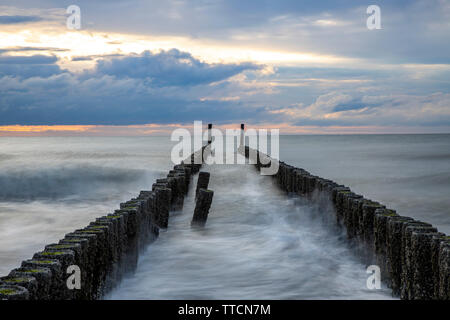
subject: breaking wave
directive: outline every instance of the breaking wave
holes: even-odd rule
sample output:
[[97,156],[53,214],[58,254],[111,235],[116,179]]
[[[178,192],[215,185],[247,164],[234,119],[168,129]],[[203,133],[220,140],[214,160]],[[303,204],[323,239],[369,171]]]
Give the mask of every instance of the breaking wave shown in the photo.
[[146,170],[140,169],[128,169],[113,167],[105,167],[94,165],[76,164],[53,167],[33,168],[16,168],[6,171],[0,172],[0,200],[15,201],[57,199],[71,197],[80,197],[81,194],[85,199],[88,194],[88,198],[101,196],[111,192],[116,193],[126,190],[134,189],[139,185],[143,185],[149,178],[149,174]]

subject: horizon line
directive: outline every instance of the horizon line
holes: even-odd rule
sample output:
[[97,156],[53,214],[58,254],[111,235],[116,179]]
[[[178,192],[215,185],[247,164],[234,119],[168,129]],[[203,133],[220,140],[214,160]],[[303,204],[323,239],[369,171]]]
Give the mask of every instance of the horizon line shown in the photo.
[[[183,128],[189,130],[193,128],[193,123],[188,124],[184,123],[169,123],[165,124],[150,123],[146,124],[114,125],[6,125],[0,125],[0,137],[22,137],[45,136],[109,136],[113,137],[134,136],[169,136],[174,129]],[[406,126],[402,127],[384,126],[297,126],[287,123],[262,123],[256,124],[241,122],[237,123],[217,124],[213,122],[207,121],[203,123],[205,128],[208,123],[212,123],[214,128],[223,130],[230,129],[240,129],[240,124],[245,123],[247,129],[279,129],[279,134],[285,136],[308,135],[395,135],[403,134],[406,135],[422,134],[450,134],[450,127],[419,127]]]

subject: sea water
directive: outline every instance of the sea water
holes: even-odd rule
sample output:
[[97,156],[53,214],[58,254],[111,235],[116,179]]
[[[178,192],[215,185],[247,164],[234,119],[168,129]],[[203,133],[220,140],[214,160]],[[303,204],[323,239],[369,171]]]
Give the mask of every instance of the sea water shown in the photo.
[[[141,254],[135,275],[126,279],[104,298],[125,299],[207,299],[211,298],[234,299],[383,299],[391,297],[388,289],[370,290],[365,286],[368,275],[364,266],[338,230],[326,219],[329,213],[300,198],[290,197],[279,191],[270,177],[260,176],[251,165],[211,165],[202,168],[212,173],[210,187],[215,193],[205,230],[191,230],[190,225],[194,206],[193,191],[189,193],[182,211],[171,214],[169,229]],[[173,145],[168,137],[76,137],[4,138],[0,139],[0,275],[4,275],[49,243],[56,242],[68,232],[86,225],[97,217],[113,211],[119,203],[135,196],[142,190],[150,189],[154,179],[165,176],[173,165],[170,161],[170,151]],[[402,214],[433,223],[442,231],[450,234],[450,135],[346,135],[342,136],[280,136],[280,160],[350,187],[368,198],[379,201]]]

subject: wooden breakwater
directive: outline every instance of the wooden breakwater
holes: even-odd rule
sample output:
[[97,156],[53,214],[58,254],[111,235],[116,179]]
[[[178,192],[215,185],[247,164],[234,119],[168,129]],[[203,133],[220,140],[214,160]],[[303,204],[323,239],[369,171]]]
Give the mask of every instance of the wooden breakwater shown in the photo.
[[[280,188],[288,193],[305,197],[317,203],[331,203],[337,225],[343,228],[349,240],[354,244],[358,254],[366,265],[378,265],[381,273],[381,280],[391,288],[393,295],[406,300],[421,299],[450,300],[450,237],[440,232],[430,224],[400,215],[379,202],[373,201],[353,192],[347,187],[330,180],[313,175],[303,169],[279,162],[279,170],[273,177]],[[243,147],[241,142],[240,152],[252,160],[258,170],[264,167],[270,167],[272,161],[278,161],[247,146]]]
[[[165,179],[158,179],[153,185],[151,191],[141,191],[139,196],[121,204],[119,209],[112,213],[98,218],[85,227],[66,234],[64,238],[57,243],[45,246],[44,250],[36,253],[31,259],[23,261],[21,266],[11,271],[7,276],[0,278],[0,300],[58,300],[75,299],[86,300],[99,299],[120,281],[123,275],[133,271],[137,264],[139,252],[158,237],[160,229],[167,228],[170,210],[181,210],[193,174],[197,173],[202,165],[204,151],[209,144],[192,154],[186,161],[174,166]],[[78,289],[68,285],[68,279],[77,268],[80,273],[80,285]]]

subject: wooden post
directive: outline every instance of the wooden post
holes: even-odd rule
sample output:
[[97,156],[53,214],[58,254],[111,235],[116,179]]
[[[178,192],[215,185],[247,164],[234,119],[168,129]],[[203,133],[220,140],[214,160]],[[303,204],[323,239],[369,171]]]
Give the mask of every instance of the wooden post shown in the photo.
[[244,146],[244,142],[245,144],[244,138],[245,124],[242,123],[241,125],[240,140],[240,145],[242,149]]
[[206,223],[208,217],[209,211],[214,193],[213,191],[201,188],[199,191],[198,196],[196,202],[196,206],[194,212],[193,218],[191,224],[191,226],[204,226]]
[[212,128],[212,124],[210,124],[212,123],[208,124],[208,144],[211,144],[212,140],[212,134],[211,132]]
[[196,190],[196,199],[198,196],[200,188],[207,189],[208,187],[210,177],[210,173],[208,172],[200,172],[198,178],[198,180]]
[[158,220],[157,225],[161,228],[165,229],[168,228],[168,224],[169,216],[170,206],[172,195],[172,190],[169,188],[157,188],[156,191],[156,201],[158,213]]

